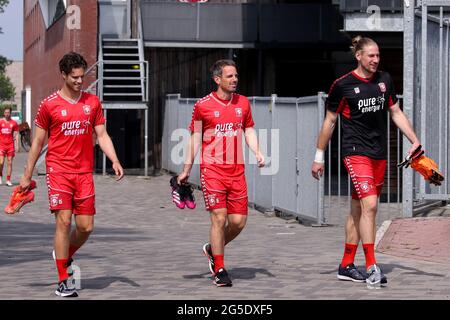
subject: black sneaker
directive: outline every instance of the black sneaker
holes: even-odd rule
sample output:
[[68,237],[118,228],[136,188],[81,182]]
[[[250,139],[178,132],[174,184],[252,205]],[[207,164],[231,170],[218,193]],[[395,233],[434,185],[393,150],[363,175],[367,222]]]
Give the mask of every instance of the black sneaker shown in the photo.
[[230,287],[232,286],[232,282],[228,275],[227,271],[223,268],[221,268],[216,274],[214,277],[214,283],[219,287]]
[[214,260],[210,243],[205,243],[203,247],[203,251],[204,255],[208,258],[210,272],[211,272],[213,276],[215,275],[214,268]]
[[61,281],[58,285],[58,287],[56,291],[55,292],[56,295],[63,297],[78,297],[78,294],[75,288],[75,287],[68,285],[68,279]]
[[349,264],[345,268],[340,265],[339,264],[339,268],[337,278],[340,280],[344,280],[356,282],[365,282],[366,278],[361,274],[353,263]]

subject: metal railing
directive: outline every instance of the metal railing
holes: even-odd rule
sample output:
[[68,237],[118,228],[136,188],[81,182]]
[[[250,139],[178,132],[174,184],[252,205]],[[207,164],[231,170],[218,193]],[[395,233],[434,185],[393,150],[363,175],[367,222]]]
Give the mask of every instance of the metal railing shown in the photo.
[[145,70],[145,74],[138,77],[132,79],[125,77],[115,77],[119,80],[141,80],[142,98],[142,102],[148,102],[148,92],[149,70],[149,66],[148,61],[142,60],[131,61],[109,60],[99,60],[88,68],[85,73],[85,76],[92,72],[94,72],[98,67],[98,78],[92,83],[87,87],[86,91],[91,92],[95,92],[102,102],[104,99],[103,89],[104,77],[104,72],[103,72],[105,64],[112,65],[131,65],[129,64],[139,65],[141,70]]
[[[351,183],[347,171],[342,168],[341,150],[341,122],[339,116],[334,138],[329,143],[327,150],[324,177],[318,182],[311,177],[311,168],[318,135],[324,118],[326,94],[320,91],[317,96],[294,98],[285,98],[274,95],[270,97],[249,97],[256,129],[260,132],[271,131],[273,136],[274,129],[279,131],[275,140],[271,139],[262,140],[265,134],[260,135],[260,142],[263,153],[270,156],[270,163],[274,166],[274,157],[278,156],[276,173],[272,175],[260,175],[254,164],[245,162],[249,201],[257,207],[273,209],[295,215],[323,226],[336,219],[337,215],[347,214],[351,199]],[[167,96],[166,100],[162,147],[162,165],[164,169],[176,173],[182,169],[184,158],[176,157],[181,149],[180,144],[190,135],[187,128],[196,99],[182,98],[177,94]],[[402,170],[395,165],[405,157],[402,150],[403,136],[398,128],[392,127],[389,111],[386,115],[387,128],[387,162],[385,180],[380,201],[385,212],[392,216],[399,216],[402,208]],[[199,185],[199,165],[194,165],[190,178],[192,183]],[[403,96],[398,95],[399,103],[403,104]]]
[[[450,23],[448,18],[444,17],[444,11],[450,10],[450,1],[442,1],[428,0],[417,3],[414,7],[414,1],[405,2],[404,12],[404,110],[408,117],[414,121],[414,126],[427,155],[435,160],[446,177],[448,169],[449,151],[449,91],[450,63],[449,59],[450,41]],[[403,207],[404,216],[412,216],[414,211],[422,206],[435,203],[439,205],[450,200],[448,179],[439,187],[430,186],[421,176],[405,169],[403,173],[403,193],[405,197]],[[408,147],[409,143],[405,142],[404,147]]]
[[[351,180],[346,170],[342,168],[341,149],[341,119],[339,115],[333,136],[338,138],[330,140],[327,148],[326,155],[324,179],[325,215],[330,217],[332,212],[340,211],[336,208],[342,208],[346,210],[351,201]],[[387,160],[385,177],[385,181],[381,196],[381,201],[386,203],[386,212],[392,213],[401,211],[402,197],[402,192],[401,188],[402,182],[402,169],[398,168],[395,164],[401,162],[404,157],[401,149],[403,138],[400,130],[397,128],[393,130],[394,132],[396,144],[392,144],[390,112],[386,112],[387,132]],[[325,114],[325,103],[327,95],[321,91],[318,96],[318,104],[319,112]],[[400,105],[402,104],[403,96],[397,95]],[[396,196],[392,197],[393,188]],[[396,149],[393,155],[391,149]],[[392,188],[393,184],[397,187]]]
[[[327,219],[323,211],[323,182],[317,183],[311,176],[310,171],[321,120],[318,107],[318,96],[295,98],[297,97],[284,98],[273,95],[269,97],[249,97],[253,116],[261,150],[266,157],[266,167],[261,169],[257,168],[256,162],[252,160],[252,154],[244,144],[244,150],[249,202],[256,208],[262,211],[267,210],[274,210],[297,216],[301,220],[321,225],[326,224]],[[162,167],[170,172],[177,173],[181,171],[184,161],[184,152],[190,133],[187,128],[191,118],[193,106],[198,99],[186,98],[181,98],[179,94],[167,95],[165,107],[162,146]],[[198,154],[190,176],[190,182],[200,186],[199,167],[199,156]]]

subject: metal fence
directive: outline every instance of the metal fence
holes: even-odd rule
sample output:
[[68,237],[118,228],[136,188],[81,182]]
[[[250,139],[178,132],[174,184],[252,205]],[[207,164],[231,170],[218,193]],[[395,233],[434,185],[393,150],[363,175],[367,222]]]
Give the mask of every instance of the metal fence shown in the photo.
[[[325,157],[324,188],[324,213],[326,217],[333,218],[333,214],[344,214],[348,212],[351,201],[351,180],[343,163],[341,157],[341,139],[342,133],[341,118],[338,117],[336,128],[326,150]],[[389,112],[386,113],[387,149],[387,162],[383,188],[379,199],[384,212],[398,216],[401,210],[402,198],[402,174],[401,169],[396,166],[397,163],[401,162],[405,155],[402,149],[402,135],[400,130],[396,127],[391,118]],[[325,104],[327,95],[321,92],[318,94],[318,108],[320,113],[325,113]],[[400,106],[404,103],[401,95],[397,96]]]
[[[447,14],[450,7],[450,1],[438,1],[429,0],[419,2],[414,7],[414,1],[405,2],[404,13],[404,108],[405,112],[410,119],[414,119],[414,126],[425,149],[427,155],[436,160],[445,177],[448,170],[449,150],[449,115],[448,111],[449,103],[449,54],[450,26],[449,19],[444,16],[444,8]],[[432,187],[411,170],[404,170],[403,175],[404,184],[403,189],[404,198],[403,205],[403,216],[412,216],[414,212],[424,206],[450,200],[448,192],[449,182],[447,178],[441,187]],[[405,140],[405,148],[410,147]]]
[[[323,116],[318,109],[318,96],[298,98],[281,98],[274,95],[270,97],[249,97],[261,149],[266,157],[266,168],[258,169],[253,156],[245,145],[244,151],[249,202],[261,210],[275,210],[295,215],[304,221],[320,224],[325,224],[328,219],[324,216],[323,205],[323,181],[317,183],[311,176],[310,170],[314,155],[315,145]],[[187,128],[191,118],[193,106],[197,99],[182,98],[177,94],[167,95],[165,109],[162,149],[162,167],[171,172],[177,173],[181,171],[185,155],[184,149],[190,134]],[[199,168],[198,164],[199,154],[191,173],[190,182],[199,186]]]
[[[337,220],[338,215],[347,214],[351,200],[351,182],[341,159],[341,123],[339,117],[333,138],[329,143],[326,154],[325,174],[319,183],[311,177],[311,168],[318,135],[325,113],[325,102],[327,95],[321,92],[316,96],[297,98],[285,98],[274,95],[270,97],[250,97],[252,112],[262,151],[267,157],[268,167],[266,171],[260,171],[252,160],[252,155],[243,143],[246,167],[249,202],[262,211],[273,210],[295,215],[302,219],[323,225]],[[197,99],[181,98],[179,94],[173,94],[166,97],[162,150],[162,164],[164,169],[174,173],[181,172],[185,154],[183,149],[190,135],[187,129],[191,118],[193,106]],[[380,200],[383,204],[384,211],[397,216],[401,210],[402,200],[402,171],[395,166],[404,156],[402,149],[402,135],[392,122],[387,112],[387,166],[385,176],[385,182]],[[199,185],[199,165],[194,165],[190,178],[191,183]],[[402,96],[398,96],[400,103],[402,103]],[[197,154],[196,163],[200,160]]]

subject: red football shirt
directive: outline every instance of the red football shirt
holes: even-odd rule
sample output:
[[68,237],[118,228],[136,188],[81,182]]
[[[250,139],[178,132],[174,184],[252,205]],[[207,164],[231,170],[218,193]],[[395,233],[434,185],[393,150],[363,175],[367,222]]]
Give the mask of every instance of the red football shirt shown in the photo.
[[202,132],[203,139],[202,146],[201,167],[207,167],[214,171],[219,175],[236,176],[244,174],[245,168],[242,147],[243,132],[246,128],[254,126],[250,104],[246,97],[238,94],[232,94],[232,98],[229,101],[221,100],[214,91],[212,93],[198,101],[194,106],[192,120],[189,129],[193,132]]
[[1,119],[0,120],[0,149],[5,150],[9,150],[14,149],[14,131],[18,131],[18,126],[17,122],[11,119],[7,122],[5,118]]
[[82,92],[78,101],[69,102],[57,92],[42,101],[37,113],[35,120],[35,124],[48,132],[49,137],[48,142],[48,150],[46,156],[46,161],[47,173],[84,173],[93,172],[93,127],[104,124],[105,120],[103,116],[101,104],[97,96],[84,92]]

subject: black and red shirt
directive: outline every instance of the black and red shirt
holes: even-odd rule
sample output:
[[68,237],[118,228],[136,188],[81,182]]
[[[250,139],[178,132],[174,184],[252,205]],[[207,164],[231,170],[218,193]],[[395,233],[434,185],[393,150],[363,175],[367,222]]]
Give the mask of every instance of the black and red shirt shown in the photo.
[[387,72],[377,71],[370,79],[362,78],[353,71],[337,79],[331,86],[326,104],[327,110],[340,114],[343,131],[341,151],[342,157],[353,155],[361,155],[376,159],[386,159],[387,139],[387,113],[389,108],[396,104],[397,100],[393,83],[391,76]]

